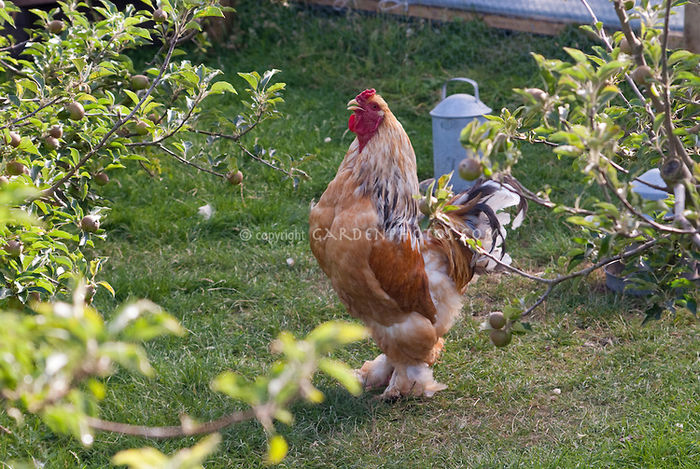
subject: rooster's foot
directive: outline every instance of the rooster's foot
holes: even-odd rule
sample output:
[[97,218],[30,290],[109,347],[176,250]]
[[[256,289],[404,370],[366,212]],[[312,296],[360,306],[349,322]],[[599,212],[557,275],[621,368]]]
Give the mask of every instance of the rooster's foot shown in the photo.
[[366,390],[387,386],[391,378],[394,367],[388,360],[385,354],[381,354],[372,361],[366,361],[360,369],[354,370],[356,376]]
[[426,362],[430,367],[436,362],[444,348],[444,342],[445,344],[444,338],[439,338],[430,353],[427,359],[426,358]]
[[418,365],[397,365],[390,379],[389,384],[380,397],[385,400],[392,400],[402,396],[420,396],[431,397],[437,392],[446,389],[447,386],[434,380],[432,370],[425,362]]

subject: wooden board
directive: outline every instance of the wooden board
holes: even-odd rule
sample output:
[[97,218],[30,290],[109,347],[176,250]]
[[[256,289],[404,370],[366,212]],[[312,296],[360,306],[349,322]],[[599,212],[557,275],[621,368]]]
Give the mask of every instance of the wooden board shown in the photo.
[[31,7],[39,5],[45,5],[56,4],[56,0],[11,0],[15,5],[19,7]]
[[[347,5],[352,8],[371,12],[423,18],[446,22],[458,19],[467,20],[482,19],[489,27],[524,32],[548,35],[558,35],[569,23],[553,21],[543,17],[520,17],[473,12],[442,7],[419,5],[410,5],[406,8],[402,6],[396,8],[384,10],[380,9],[378,0],[350,0]],[[683,47],[683,34],[676,32],[671,32],[669,36],[670,48]],[[305,2],[324,6],[336,6],[336,2],[332,0],[304,0]]]
[[[352,8],[372,12],[415,17],[447,22],[457,19],[466,20],[482,19],[489,27],[549,35],[556,35],[563,30],[566,24],[552,21],[542,18],[522,18],[500,15],[479,13],[463,10],[421,5],[409,5],[407,9],[403,7],[399,7],[387,10],[380,10],[378,0],[352,0],[347,4]],[[335,6],[336,2],[332,0],[307,0],[305,2],[324,6]]]

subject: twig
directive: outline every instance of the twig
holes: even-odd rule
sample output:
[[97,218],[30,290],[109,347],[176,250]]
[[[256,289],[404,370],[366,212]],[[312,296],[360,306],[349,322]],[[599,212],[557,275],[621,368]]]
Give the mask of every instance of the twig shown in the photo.
[[[670,0],[666,0],[666,8],[664,22],[664,29],[662,41],[662,78],[664,105],[664,123],[668,135],[669,143],[669,147],[671,158],[680,155],[682,159],[685,152],[682,143],[679,139],[673,137],[673,125],[671,117],[670,88],[668,72],[667,53],[667,45],[669,30],[669,25],[671,4]],[[674,218],[676,222],[686,230],[691,229],[696,232],[691,235],[691,240],[700,248],[700,235],[697,230],[684,215],[685,210],[686,192],[683,182],[678,182],[673,186],[674,200]],[[689,179],[691,175],[686,165],[693,166],[688,163],[689,158],[686,152],[682,165],[683,175],[683,179]]]
[[[637,254],[643,251],[657,243],[665,237],[649,240],[633,249],[618,255],[605,258],[587,268],[565,275],[552,278],[545,278],[535,275],[526,272],[505,262],[501,259],[478,245],[473,245],[478,253],[485,256],[491,260],[495,261],[498,265],[511,272],[531,280],[548,285],[556,285],[564,281],[583,275],[587,275],[596,269],[608,264]],[[451,228],[460,238],[466,236],[454,228]]]
[[196,164],[181,157],[163,145],[158,143],[158,148],[159,148],[167,153],[171,156],[175,158],[182,163],[193,167],[201,171],[206,172],[225,179],[225,175],[202,167]]
[[8,69],[8,70],[16,75],[27,78],[28,75],[15,67],[12,65],[3,60],[0,60],[0,64]]
[[264,159],[259,157],[248,150],[240,141],[243,137],[263,121],[263,117],[265,110],[264,106],[257,106],[255,114],[255,120],[242,131],[236,134],[228,134],[192,128],[187,129],[188,131],[204,135],[230,140],[236,143],[243,152],[253,159],[277,171],[281,172],[291,178],[293,178],[295,172],[305,178],[309,178],[308,174],[304,171],[297,168],[293,168],[289,171],[283,169]]
[[[633,51],[637,51],[641,56],[642,63],[644,60],[641,42],[637,40],[629,24],[623,5],[620,4],[618,0],[615,0],[614,5],[625,36]],[[624,75],[625,80],[637,97],[651,120],[653,122],[655,116],[651,107],[644,97],[639,88],[630,75],[625,72]],[[601,29],[599,36],[607,47],[608,51],[612,52],[614,49],[605,32]],[[591,16],[594,22],[597,23],[598,19],[590,6],[586,0],[581,0]],[[620,90],[619,93],[622,98],[635,115],[639,116]],[[651,140],[655,140],[656,136],[652,126],[648,126],[647,131]]]
[[[153,57],[152,61],[147,62],[147,65],[153,65],[156,61],[156,60],[160,55],[165,48],[166,44],[168,44],[168,41],[164,40],[158,50]],[[161,32],[163,39],[167,38],[167,23],[163,23],[161,26]]]
[[584,209],[579,209],[558,204],[555,203],[546,199],[541,198],[532,193],[524,193],[520,194],[528,200],[533,202],[538,205],[548,208],[559,208],[569,213],[573,214],[590,215],[594,214],[594,212]]
[[[630,25],[628,16],[621,0],[614,0],[613,5],[620,22],[621,29],[630,46],[635,62],[640,66],[646,65],[646,61],[643,52],[643,44],[636,36]],[[626,80],[642,103],[647,113],[653,121],[655,117],[652,109],[632,78],[629,74],[625,74]],[[651,99],[654,106],[658,111],[658,100],[652,92]],[[654,136],[653,129],[650,128],[649,130],[652,140]]]
[[548,288],[545,292],[532,307],[525,311],[521,316],[524,316],[528,314],[544,301],[544,300],[551,292],[556,285],[572,278],[589,275],[591,272],[611,263],[622,260],[640,253],[651,247],[660,241],[660,239],[652,239],[628,251],[626,251],[616,256],[606,258],[586,268],[567,275],[561,276],[555,279],[550,283]]
[[117,32],[114,32],[102,49],[96,56],[93,62],[97,64],[101,63],[103,57],[105,56],[109,49],[110,45],[114,42],[116,38],[120,37],[124,31],[121,30]]
[[195,133],[199,133],[204,135],[218,137],[231,140],[237,142],[248,133],[254,129],[258,125],[262,122],[262,118],[265,112],[265,106],[260,105],[256,107],[255,115],[255,120],[242,131],[236,134],[226,134],[202,130],[191,128],[190,131]]
[[619,192],[609,180],[603,171],[599,171],[599,173],[604,180],[605,184],[624,206],[627,210],[633,214],[641,221],[650,225],[658,230],[671,233],[680,234],[692,234],[697,233],[697,229],[680,229],[672,226],[659,223],[649,218],[639,211],[621,194]]
[[203,90],[197,97],[198,101],[194,102],[192,106],[188,111],[186,115],[178,125],[175,129],[168,133],[163,135],[157,139],[153,141],[149,142],[134,142],[126,143],[125,146],[130,147],[156,145],[160,146],[160,143],[169,138],[178,132],[186,123],[192,115],[196,107],[202,100]]
[[661,191],[666,192],[670,192],[669,188],[666,186],[660,186],[643,180],[637,177],[636,176],[633,180],[645,185],[651,188]]
[[177,45],[180,45],[190,40],[198,34],[198,30],[192,30],[185,36],[184,36],[177,41]]
[[545,292],[527,309],[522,313],[520,317],[524,317],[528,315],[543,303],[548,296],[550,295],[554,288],[555,284],[549,284]]
[[235,142],[243,152],[253,159],[266,165],[271,168],[275,170],[283,173],[292,179],[294,176],[294,172],[296,172],[303,177],[308,178],[308,174],[304,171],[297,168],[293,168],[289,171],[286,170],[279,167],[264,159],[259,157],[248,150],[244,145],[237,141]]
[[173,91],[169,99],[169,103],[165,105],[165,111],[152,122],[156,125],[158,125],[166,118],[169,107],[171,108],[179,96],[180,92],[181,92],[182,88],[178,88]]
[[128,424],[104,420],[92,417],[86,417],[87,423],[92,429],[106,431],[128,435],[145,437],[150,438],[170,438],[206,434],[216,432],[233,424],[253,419],[258,415],[254,408],[240,412],[235,412],[205,423],[188,425],[184,424],[173,426],[168,426],[154,427]]
[[144,161],[140,161],[138,162],[141,167],[149,176],[149,177],[154,178],[155,176],[155,174],[147,168],[143,162]]
[[[256,111],[256,120],[238,134],[226,134],[208,131],[197,129],[188,129],[193,132],[209,136],[218,137],[230,140],[237,142],[244,136],[252,130],[261,123],[262,117],[262,111]],[[257,108],[262,110],[262,107]]]
[[191,132],[205,135],[210,136],[222,138],[234,141],[238,141],[242,135],[227,134],[197,129],[192,128],[187,130]]
[[523,271],[504,262],[500,259],[479,246],[476,247],[478,253],[487,257],[492,260],[505,269],[529,279],[547,285],[547,289],[538,299],[535,303],[522,313],[521,317],[528,315],[541,304],[551,293],[555,286],[563,282],[577,277],[589,275],[591,272],[611,263],[622,260],[640,253],[651,247],[664,238],[657,238],[649,240],[642,244],[632,249],[615,256],[607,257],[588,267],[575,272],[550,279],[536,276]]
[[588,210],[575,207],[570,207],[557,204],[549,200],[539,197],[532,191],[525,187],[517,180],[511,180],[507,182],[512,185],[515,185],[520,194],[527,199],[541,206],[548,208],[553,208],[557,207],[571,214],[592,215],[595,213]]
[[29,39],[22,41],[13,45],[8,46],[1,48],[0,47],[0,52],[10,51],[11,50],[15,48],[20,47],[29,42]]
[[56,97],[45,104],[40,106],[36,109],[27,115],[21,116],[13,120],[4,126],[0,126],[0,130],[11,127],[16,124],[33,116],[43,109],[54,104],[63,98],[60,97]]
[[[616,196],[626,209],[642,222],[650,225],[658,230],[678,234],[691,234],[696,232],[698,230],[683,230],[672,226],[659,223],[642,213],[631,204],[610,181],[608,178],[606,173],[598,166],[598,173],[603,182],[602,187],[607,189]],[[669,192],[666,188],[665,192]]]

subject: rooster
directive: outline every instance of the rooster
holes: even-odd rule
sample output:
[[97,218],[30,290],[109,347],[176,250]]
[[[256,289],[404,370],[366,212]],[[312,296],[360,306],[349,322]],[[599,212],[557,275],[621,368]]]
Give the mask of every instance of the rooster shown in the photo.
[[[432,369],[444,346],[444,336],[453,324],[463,305],[462,294],[473,275],[493,270],[497,265],[494,259],[510,262],[503,252],[504,225],[509,222],[509,214],[498,212],[505,207],[517,205],[520,211],[513,222],[514,227],[522,221],[526,205],[512,185],[480,180],[468,191],[456,195],[448,202],[458,209],[444,212],[449,221],[434,220],[433,230],[422,232],[419,226],[419,207],[414,195],[419,193],[414,150],[406,133],[383,99],[372,89],[367,89],[348,102],[349,130],[356,135],[334,178],[310,213],[310,243],[313,254],[349,313],[364,322],[383,353],[356,371],[366,390],[386,386],[381,397],[389,399],[405,396],[430,396],[447,387],[434,379]],[[490,256],[479,255],[454,234],[456,229],[479,239]]]

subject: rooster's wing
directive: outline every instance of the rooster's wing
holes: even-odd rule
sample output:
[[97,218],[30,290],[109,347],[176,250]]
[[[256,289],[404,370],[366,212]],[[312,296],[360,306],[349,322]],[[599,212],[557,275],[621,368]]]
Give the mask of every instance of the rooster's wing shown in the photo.
[[312,209],[310,219],[310,232],[311,248],[320,265],[331,281],[335,290],[352,315],[365,320],[369,319],[386,326],[403,321],[408,313],[416,312],[435,323],[436,310],[430,296],[428,280],[423,260],[417,242],[412,242],[409,234],[403,241],[389,239],[379,226],[376,207],[369,198],[343,197],[342,190],[336,192],[332,183],[317,205]]

